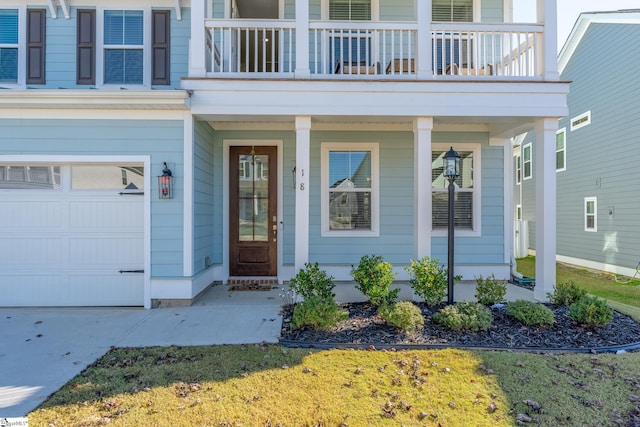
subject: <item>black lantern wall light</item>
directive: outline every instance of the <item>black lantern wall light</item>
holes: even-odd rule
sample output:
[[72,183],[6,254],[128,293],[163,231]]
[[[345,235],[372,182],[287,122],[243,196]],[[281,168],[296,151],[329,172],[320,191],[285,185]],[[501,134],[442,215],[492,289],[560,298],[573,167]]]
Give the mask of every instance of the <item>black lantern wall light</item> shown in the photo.
[[460,155],[451,147],[449,151],[444,156],[444,175],[449,182],[448,191],[448,304],[454,304],[454,250],[455,206],[455,187],[454,182],[460,175]]
[[171,170],[168,167],[166,162],[163,163],[162,175],[158,176],[158,189],[159,199],[173,199],[173,179]]

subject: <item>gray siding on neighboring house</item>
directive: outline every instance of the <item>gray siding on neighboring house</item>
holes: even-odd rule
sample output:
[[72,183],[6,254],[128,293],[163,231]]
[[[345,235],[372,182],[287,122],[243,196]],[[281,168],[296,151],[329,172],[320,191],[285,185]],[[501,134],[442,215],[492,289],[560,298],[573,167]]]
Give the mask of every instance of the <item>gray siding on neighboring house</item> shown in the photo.
[[[569,257],[635,269],[640,259],[640,170],[636,165],[640,159],[636,144],[640,130],[640,87],[637,83],[637,72],[640,68],[640,55],[631,54],[630,47],[640,42],[640,25],[624,24],[596,24],[592,22],[561,76],[561,80],[572,82],[568,99],[570,116],[559,121],[559,129],[566,128],[566,170],[557,172],[557,254]],[[533,180],[523,182],[523,219],[535,220],[534,194],[535,190],[535,164]],[[584,197],[597,197],[597,232],[584,231]],[[571,131],[571,119],[591,110],[591,124]],[[535,222],[530,222],[530,247],[535,248]],[[523,144],[534,139],[532,132]],[[535,142],[532,146],[535,163]]]
[[205,122],[196,122],[194,129],[194,204],[194,218],[193,222],[194,244],[194,275],[205,269],[205,257],[210,257],[211,263],[220,263],[222,259],[215,259],[213,254],[215,241],[214,210],[216,204],[214,198],[214,152],[213,129]]
[[[183,277],[183,207],[184,175],[183,152],[183,121],[173,120],[94,120],[34,119],[0,119],[0,153],[7,155],[79,155],[92,156],[109,155],[113,156],[136,155],[150,155],[152,169],[144,172],[151,175],[151,188],[145,190],[151,193],[151,211],[152,221],[151,244],[151,277]],[[175,197],[171,200],[158,200],[157,176],[161,171],[163,161],[176,166],[172,169],[175,179],[174,183]]]

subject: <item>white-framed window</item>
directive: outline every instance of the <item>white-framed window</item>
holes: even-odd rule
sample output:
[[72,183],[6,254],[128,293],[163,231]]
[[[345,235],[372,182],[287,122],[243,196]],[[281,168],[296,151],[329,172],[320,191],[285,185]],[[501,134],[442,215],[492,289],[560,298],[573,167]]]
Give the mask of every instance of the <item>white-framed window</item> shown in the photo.
[[19,9],[0,9],[0,84],[18,84],[19,70],[19,53],[20,49],[19,42],[20,26],[19,13]]
[[516,207],[516,220],[522,220],[522,208],[521,204],[517,204]]
[[597,232],[597,197],[584,197],[584,227],[585,231],[592,232]]
[[[481,200],[480,175],[481,167],[480,163],[481,153],[480,144],[465,144],[461,143],[452,145],[461,157],[460,164],[460,175],[454,183],[455,187],[455,210],[454,221],[457,235],[464,236],[480,236]],[[448,226],[448,182],[443,173],[443,157],[452,144],[433,144],[432,149],[432,220],[433,236],[446,235]]]
[[121,85],[143,85],[145,70],[144,47],[144,10],[105,10],[103,14],[103,83]]
[[372,0],[329,0],[329,20],[345,20],[352,21],[350,20],[370,21],[372,18]]
[[526,180],[532,178],[532,144],[530,143],[522,146],[522,163],[523,179]]
[[566,128],[562,128],[556,132],[556,171],[558,172],[566,170]]
[[450,22],[474,22],[474,0],[432,0],[432,17],[433,21]]
[[321,143],[322,164],[321,173],[321,188],[322,192],[321,201],[321,235],[325,237],[379,237],[379,148],[377,143]]
[[0,164],[0,189],[19,190],[31,190],[35,189],[42,190],[61,190],[60,177],[60,166],[48,165]]
[[143,166],[132,166],[100,164],[80,164],[71,166],[71,190],[144,190],[144,170]]
[[515,180],[517,185],[521,185],[522,175],[522,165],[521,156],[519,155],[514,156],[515,162]]
[[591,122],[591,112],[590,110],[586,112],[571,119],[571,131],[573,131],[585,126],[589,125]]

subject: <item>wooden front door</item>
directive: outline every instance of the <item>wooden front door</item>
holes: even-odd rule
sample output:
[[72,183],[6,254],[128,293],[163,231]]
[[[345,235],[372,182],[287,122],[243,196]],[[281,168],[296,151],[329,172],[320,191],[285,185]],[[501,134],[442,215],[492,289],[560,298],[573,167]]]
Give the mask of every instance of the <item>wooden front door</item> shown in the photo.
[[230,211],[230,276],[277,276],[277,233],[278,229],[277,206],[277,147],[265,146],[231,146],[230,151],[229,207]]

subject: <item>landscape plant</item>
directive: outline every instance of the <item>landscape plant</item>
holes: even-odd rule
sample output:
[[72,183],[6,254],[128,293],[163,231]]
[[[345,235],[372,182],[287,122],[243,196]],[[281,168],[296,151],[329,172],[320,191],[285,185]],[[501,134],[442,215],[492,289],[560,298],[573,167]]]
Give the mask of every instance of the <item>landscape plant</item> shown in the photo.
[[455,331],[465,330],[474,331],[484,331],[488,330],[493,320],[493,316],[490,310],[485,306],[481,304],[473,302],[463,302],[446,306],[438,312],[433,315],[433,319],[436,323],[441,324]]
[[564,282],[558,282],[554,287],[554,291],[548,294],[551,303],[558,305],[562,305],[569,306],[587,295],[587,291],[579,287],[572,281],[566,281]]
[[365,255],[361,257],[358,266],[352,266],[351,275],[356,283],[356,288],[366,296],[372,304],[379,307],[384,304],[391,305],[397,300],[399,289],[390,289],[391,285],[395,279],[396,275],[392,269],[392,264],[384,261],[382,256],[378,255]]
[[[440,304],[447,295],[448,287],[448,269],[444,265],[440,265],[437,259],[431,259],[427,256],[417,260],[410,260],[410,265],[404,267],[410,277],[409,282],[414,292],[418,297],[422,298],[427,305],[432,306]],[[458,275],[453,278],[456,282],[461,280],[462,276]]]
[[410,301],[402,301],[380,307],[379,312],[380,316],[389,324],[407,333],[414,333],[420,330],[424,327],[424,318],[419,307]]
[[301,329],[307,327],[319,330],[327,330],[334,326],[339,322],[346,320],[348,317],[348,310],[341,308],[332,298],[324,298],[316,296],[312,296],[295,305],[294,309],[291,324],[294,329]]
[[613,311],[606,303],[606,301],[592,296],[585,296],[569,306],[569,314],[577,322],[582,325],[593,327],[598,327],[603,326],[610,322],[613,318]]
[[333,282],[334,277],[327,274],[326,271],[320,269],[317,262],[313,264],[306,262],[304,268],[299,270],[297,274],[290,281],[290,288],[296,293],[306,299],[313,297],[318,297],[322,299],[332,299],[336,296],[333,292],[335,285]]
[[496,279],[494,273],[490,277],[484,278],[482,276],[476,277],[476,290],[475,297],[480,304],[487,305],[491,305],[503,302],[507,289],[505,280],[500,280]]
[[522,300],[516,300],[518,301],[511,302],[506,305],[506,309],[507,313],[521,322],[526,325],[533,326],[545,326],[552,325],[555,321],[554,313],[547,307],[541,304],[530,301]]

